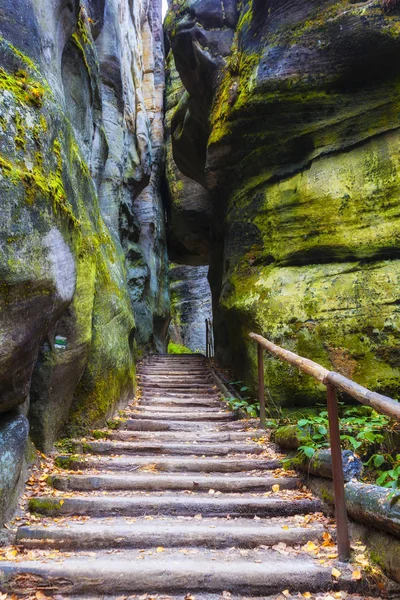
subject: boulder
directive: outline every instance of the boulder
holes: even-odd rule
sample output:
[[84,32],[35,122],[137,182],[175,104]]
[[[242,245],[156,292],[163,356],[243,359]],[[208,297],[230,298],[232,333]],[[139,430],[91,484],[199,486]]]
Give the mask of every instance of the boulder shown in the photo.
[[18,495],[24,482],[24,459],[29,430],[29,423],[25,416],[13,413],[6,416],[2,416],[0,422],[0,522],[2,523],[10,518],[15,508]]

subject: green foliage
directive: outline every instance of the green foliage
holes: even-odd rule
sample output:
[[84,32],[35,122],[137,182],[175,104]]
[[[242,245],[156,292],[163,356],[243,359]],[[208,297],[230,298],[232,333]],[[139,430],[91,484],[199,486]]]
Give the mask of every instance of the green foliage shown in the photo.
[[[231,397],[225,398],[224,399],[227,403],[231,410],[240,410],[246,413],[249,417],[254,418],[259,417],[260,411],[260,407],[259,403],[249,397],[241,398]],[[248,387],[244,385],[242,381],[237,381],[233,382],[230,382],[230,386],[237,388],[239,393],[243,393],[249,391]]]
[[168,353],[171,354],[193,354],[192,350],[183,345],[175,343],[171,341],[170,341],[168,345]]
[[[400,454],[395,454],[389,451],[385,439],[385,432],[396,431],[397,424],[388,417],[366,407],[341,407],[340,428],[340,435],[343,449],[349,449],[359,454],[364,461],[365,471],[365,479],[378,485],[390,488],[400,488]],[[317,450],[329,447],[329,426],[328,413],[325,409],[316,416],[311,415],[296,421],[292,418],[269,420],[267,426],[277,428],[288,423],[295,424],[309,436],[310,441],[305,445],[299,446],[297,460],[311,459]]]

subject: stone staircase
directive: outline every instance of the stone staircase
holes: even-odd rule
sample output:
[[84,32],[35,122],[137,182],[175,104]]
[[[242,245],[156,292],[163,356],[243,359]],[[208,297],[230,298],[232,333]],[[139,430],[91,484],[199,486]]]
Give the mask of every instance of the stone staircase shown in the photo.
[[214,384],[208,364],[202,355],[160,356],[146,358],[139,368],[140,401],[132,405],[106,429],[93,432],[93,438],[72,441],[71,454],[56,456],[52,473],[44,484],[41,470],[36,474],[40,485],[27,501],[27,513],[18,517],[22,524],[16,532],[16,549],[4,555],[0,564],[0,591],[21,596],[68,598],[184,597],[188,600],[204,598],[280,597],[350,598],[351,594],[365,589],[366,582],[355,579],[350,566],[336,564],[333,524],[322,515],[320,502],[304,489],[295,474],[282,471],[282,458],[262,432],[226,409]]

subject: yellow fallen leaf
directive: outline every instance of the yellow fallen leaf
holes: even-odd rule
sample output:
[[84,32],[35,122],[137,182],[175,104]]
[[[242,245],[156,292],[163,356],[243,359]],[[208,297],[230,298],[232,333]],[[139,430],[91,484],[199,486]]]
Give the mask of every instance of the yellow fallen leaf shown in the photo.
[[272,487],[272,491],[275,493],[279,492],[280,488],[279,484],[274,484]]
[[59,503],[61,507],[64,503],[64,501],[62,498]]
[[289,597],[290,595],[290,594],[289,590],[284,590],[283,592],[282,590],[282,595],[286,596],[284,597]]
[[308,599],[312,597],[311,593],[310,592],[306,592],[302,594],[303,597]]
[[341,572],[337,569],[334,567],[331,572],[332,576],[338,579],[341,575]]
[[285,525],[281,527],[283,528],[281,529],[285,530],[289,530],[289,526]]
[[362,575],[360,571],[358,570],[356,570],[352,572],[352,579],[354,580],[358,580],[362,579]]
[[312,541],[308,541],[306,545],[302,548],[307,552],[312,552],[316,550],[317,548],[316,544],[313,542]]
[[157,547],[156,551],[157,553],[161,553],[165,551],[164,547],[160,546],[158,547]]

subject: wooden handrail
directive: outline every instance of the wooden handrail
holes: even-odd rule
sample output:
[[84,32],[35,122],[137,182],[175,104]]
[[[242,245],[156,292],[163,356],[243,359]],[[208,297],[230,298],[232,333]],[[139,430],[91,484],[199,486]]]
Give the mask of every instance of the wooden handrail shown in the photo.
[[327,369],[312,360],[302,357],[290,351],[286,350],[255,333],[249,333],[250,337],[272,354],[299,368],[302,371],[310,375],[325,385],[330,384],[351,396],[361,403],[369,406],[380,413],[396,419],[400,420],[400,403],[391,398],[375,392],[373,392],[338,373]]
[[312,360],[302,357],[275,344],[255,333],[249,333],[250,337],[257,342],[260,418],[261,424],[265,429],[266,421],[266,407],[264,389],[264,377],[263,348],[275,356],[291,364],[314,378],[326,386],[327,390],[327,400],[334,490],[335,498],[335,508],[337,527],[337,541],[339,558],[346,561],[350,555],[350,544],[344,488],[344,482],[337,396],[337,389],[343,391],[363,404],[371,407],[378,412],[400,420],[400,403],[389,397],[373,392],[336,372],[330,371]]

